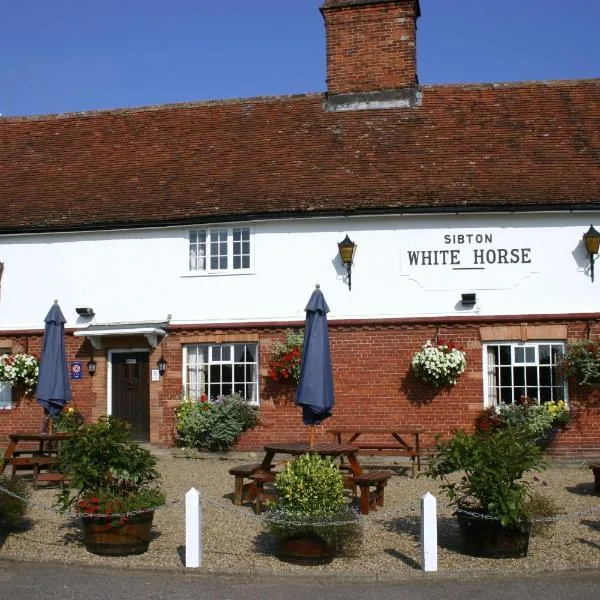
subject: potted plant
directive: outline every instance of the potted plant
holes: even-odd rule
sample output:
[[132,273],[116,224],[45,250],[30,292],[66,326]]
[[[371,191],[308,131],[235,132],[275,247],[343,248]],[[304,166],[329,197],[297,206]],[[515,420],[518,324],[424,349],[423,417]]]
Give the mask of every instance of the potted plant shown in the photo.
[[131,439],[129,424],[107,415],[95,423],[85,424],[79,428],[75,436],[63,442],[60,459],[61,470],[66,476],[67,486],[58,494],[57,505],[62,512],[72,511],[81,518],[84,542],[88,551],[103,555],[122,555],[143,553],[148,549],[154,510],[165,502],[165,496],[158,483],[160,475],[155,468],[156,460],[149,451]]
[[441,490],[457,508],[457,517],[464,549],[469,554],[491,557],[521,557],[527,554],[531,524],[531,493],[529,483],[522,478],[527,471],[540,471],[545,467],[540,461],[540,449],[523,430],[510,426],[480,430],[470,435],[461,430],[457,431],[446,441],[436,440],[435,454],[423,475],[442,481]]
[[570,344],[560,363],[561,370],[566,378],[571,381],[583,386],[596,387],[600,387],[600,343],[590,340],[586,340]]
[[455,385],[459,376],[466,370],[466,353],[452,342],[446,342],[442,340],[435,342],[428,340],[413,357],[411,362],[412,370],[416,377],[438,388],[442,388]]
[[344,494],[344,478],[338,467],[330,460],[315,454],[305,454],[288,463],[282,472],[275,477],[279,496],[276,502],[270,504],[265,520],[266,527],[276,538],[278,545],[278,557],[283,560],[298,564],[321,564],[329,562],[337,555],[356,555],[362,541],[362,532],[359,515],[349,504]]

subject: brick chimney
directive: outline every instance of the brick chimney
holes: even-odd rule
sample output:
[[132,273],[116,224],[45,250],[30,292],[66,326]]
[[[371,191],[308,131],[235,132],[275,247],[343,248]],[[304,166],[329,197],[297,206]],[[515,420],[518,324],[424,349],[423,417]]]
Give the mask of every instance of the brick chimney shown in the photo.
[[327,79],[328,96],[396,90],[417,84],[416,61],[416,21],[420,14],[419,0],[324,0],[321,10],[326,27]]

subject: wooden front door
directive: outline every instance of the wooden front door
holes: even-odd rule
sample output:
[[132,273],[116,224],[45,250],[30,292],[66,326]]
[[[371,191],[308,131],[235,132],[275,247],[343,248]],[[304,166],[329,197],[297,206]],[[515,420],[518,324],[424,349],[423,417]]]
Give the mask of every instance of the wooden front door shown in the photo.
[[138,441],[149,441],[150,437],[149,422],[149,373],[148,354],[143,352],[129,352],[125,353],[112,353],[112,415],[131,424],[133,438]]

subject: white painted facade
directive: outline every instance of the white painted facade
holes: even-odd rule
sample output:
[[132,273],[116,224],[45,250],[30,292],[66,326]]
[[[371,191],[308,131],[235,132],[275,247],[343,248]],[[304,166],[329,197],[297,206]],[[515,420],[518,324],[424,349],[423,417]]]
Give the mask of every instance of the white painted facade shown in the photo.
[[[502,315],[585,313],[598,311],[598,292],[589,275],[589,260],[581,240],[594,218],[593,213],[560,213],[539,214],[453,215],[285,219],[252,223],[252,268],[247,272],[217,275],[194,274],[188,271],[188,227],[112,231],[0,236],[0,261],[5,264],[0,293],[0,330],[42,329],[43,319],[54,298],[58,300],[70,326],[83,326],[92,321],[76,314],[76,307],[91,307],[95,312],[94,323],[164,321],[170,318],[172,324],[234,323],[303,320],[305,305],[316,283],[320,284],[331,310],[330,319],[448,316],[461,314]],[[357,246],[352,274],[352,288],[349,292],[336,246],[347,233]],[[460,302],[462,292],[476,292],[477,305],[466,308]]]

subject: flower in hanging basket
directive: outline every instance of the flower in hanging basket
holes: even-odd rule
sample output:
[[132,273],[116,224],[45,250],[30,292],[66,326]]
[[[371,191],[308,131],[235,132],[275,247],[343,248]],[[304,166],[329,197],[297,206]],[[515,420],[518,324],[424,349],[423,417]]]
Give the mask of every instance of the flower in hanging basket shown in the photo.
[[291,381],[298,383],[300,376],[300,372],[302,359],[303,341],[303,333],[288,329],[285,334],[285,341],[277,341],[273,344],[271,358],[268,365],[268,375],[272,380]]
[[466,367],[466,356],[465,352],[453,343],[440,340],[435,344],[429,339],[422,347],[420,351],[413,356],[411,365],[415,376],[439,388],[455,385],[459,376],[463,373]]
[[29,395],[34,393],[38,381],[39,371],[39,363],[36,357],[32,355],[23,353],[18,353],[0,358],[0,382],[8,385],[14,388],[19,388]]
[[561,370],[565,377],[579,385],[586,385],[592,387],[600,387],[600,343],[589,340],[580,342],[576,342],[570,345],[567,352],[564,355],[560,364]]

